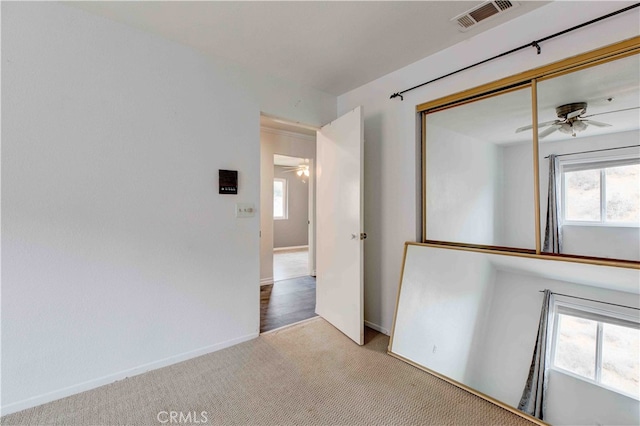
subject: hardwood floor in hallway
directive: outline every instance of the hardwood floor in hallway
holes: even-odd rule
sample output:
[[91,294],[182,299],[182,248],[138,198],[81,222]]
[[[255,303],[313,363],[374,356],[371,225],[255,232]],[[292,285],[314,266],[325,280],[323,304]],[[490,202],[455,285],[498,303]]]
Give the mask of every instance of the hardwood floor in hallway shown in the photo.
[[278,281],[273,284],[261,286],[260,291],[260,333],[268,331],[304,320],[316,316],[315,310],[316,294],[316,278],[309,276],[305,276],[296,278]]

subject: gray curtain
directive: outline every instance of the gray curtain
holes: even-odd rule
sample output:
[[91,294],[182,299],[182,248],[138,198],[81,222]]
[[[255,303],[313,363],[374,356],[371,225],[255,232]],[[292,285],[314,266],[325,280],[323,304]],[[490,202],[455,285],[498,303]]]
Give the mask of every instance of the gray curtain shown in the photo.
[[545,236],[543,248],[542,252],[551,253],[562,253],[562,226],[559,215],[560,205],[560,182],[559,165],[557,157],[554,153],[549,156],[549,178],[546,221]]
[[528,377],[521,399],[518,406],[518,409],[543,421],[546,402],[547,374],[547,362],[549,357],[547,348],[548,320],[550,305],[551,292],[548,290],[544,290],[544,296],[540,318],[538,332]]

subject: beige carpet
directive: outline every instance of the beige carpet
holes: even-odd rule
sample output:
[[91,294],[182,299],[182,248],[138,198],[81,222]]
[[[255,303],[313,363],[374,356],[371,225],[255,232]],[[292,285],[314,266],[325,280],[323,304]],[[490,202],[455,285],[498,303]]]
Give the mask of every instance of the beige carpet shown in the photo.
[[[388,337],[367,329],[367,345],[358,347],[322,319],[318,318],[295,326],[270,333],[248,342],[223,350],[4,417],[0,420],[3,425],[146,425],[179,424],[167,422],[170,411],[182,412],[184,418],[191,412],[191,421],[183,424],[240,425],[488,425],[531,425],[528,421],[394,358],[386,354]],[[206,410],[206,423],[202,414]]]

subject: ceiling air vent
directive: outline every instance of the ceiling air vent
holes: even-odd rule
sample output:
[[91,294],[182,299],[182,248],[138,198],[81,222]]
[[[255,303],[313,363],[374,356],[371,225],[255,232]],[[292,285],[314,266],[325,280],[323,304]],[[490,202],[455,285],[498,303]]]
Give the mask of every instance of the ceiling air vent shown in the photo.
[[520,3],[506,0],[497,0],[495,1],[488,1],[481,4],[468,11],[453,18],[451,22],[455,23],[461,31],[466,31],[480,22],[518,6]]

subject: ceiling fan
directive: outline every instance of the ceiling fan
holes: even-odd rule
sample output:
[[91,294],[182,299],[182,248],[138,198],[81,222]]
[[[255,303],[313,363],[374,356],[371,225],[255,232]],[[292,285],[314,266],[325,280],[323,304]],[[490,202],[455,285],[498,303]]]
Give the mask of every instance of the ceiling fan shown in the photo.
[[295,172],[296,174],[304,179],[305,177],[309,177],[309,160],[305,159],[303,163],[299,164],[296,166],[284,166],[282,172],[284,173],[288,173]]
[[283,173],[294,172],[299,176],[303,176],[308,177],[310,173],[309,170],[309,165],[307,164],[301,164],[297,166],[284,166],[283,169]]
[[[539,138],[541,139],[557,131],[571,135],[575,137],[577,133],[586,129],[589,124],[597,127],[610,127],[610,124],[597,121],[588,118],[599,115],[635,109],[640,107],[629,108],[588,115],[584,115],[587,110],[587,102],[577,102],[558,106],[555,108],[558,119],[538,124],[538,128],[550,127],[539,133]],[[515,129],[517,133],[533,128],[532,124]]]

